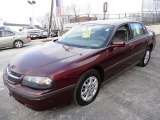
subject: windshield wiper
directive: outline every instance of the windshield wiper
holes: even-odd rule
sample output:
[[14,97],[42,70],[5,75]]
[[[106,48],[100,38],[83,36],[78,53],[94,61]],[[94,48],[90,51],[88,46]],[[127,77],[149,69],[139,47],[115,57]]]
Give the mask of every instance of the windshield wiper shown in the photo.
[[58,41],[54,41],[57,43],[68,46],[72,47],[74,45],[64,43],[57,40]]

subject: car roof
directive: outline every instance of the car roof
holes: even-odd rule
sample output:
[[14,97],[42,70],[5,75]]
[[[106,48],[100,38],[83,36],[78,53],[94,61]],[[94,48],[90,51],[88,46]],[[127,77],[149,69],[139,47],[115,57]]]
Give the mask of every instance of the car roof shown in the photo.
[[86,22],[82,23],[83,24],[106,24],[111,25],[118,26],[125,23],[132,22],[139,22],[137,21],[129,20],[125,19],[127,20],[121,20],[114,19],[110,20],[99,20]]

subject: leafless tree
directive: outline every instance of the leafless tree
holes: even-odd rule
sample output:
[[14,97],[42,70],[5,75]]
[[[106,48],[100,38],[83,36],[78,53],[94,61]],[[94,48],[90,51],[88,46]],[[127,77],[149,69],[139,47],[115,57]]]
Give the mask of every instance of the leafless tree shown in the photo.
[[69,6],[64,6],[66,7],[63,7],[62,11],[62,15],[70,15],[71,14],[71,10]]
[[71,15],[71,10],[69,6],[63,6],[62,13],[63,21],[65,22],[69,22]]
[[80,11],[80,8],[76,5],[78,4],[73,3],[70,7],[70,10],[72,14],[74,14],[75,19],[77,19],[79,15]]
[[45,20],[43,16],[41,16],[37,18],[37,21],[41,24],[39,25],[43,28],[45,25]]
[[46,13],[44,17],[45,23],[48,28],[49,24],[50,16],[49,12],[47,13]]
[[85,15],[86,13],[89,19],[91,12],[91,8],[90,4],[87,4],[83,11]]
[[[48,29],[49,23],[49,18],[50,14],[48,13],[47,13],[43,16],[38,17],[37,21],[38,21],[43,29]],[[52,24],[52,28],[56,28],[57,27],[56,24],[55,20],[55,16],[53,14],[52,19],[53,19]]]
[[49,24],[49,13],[47,13],[43,16],[41,16],[37,18],[37,20],[40,24],[41,27],[45,29],[47,29],[47,28]]

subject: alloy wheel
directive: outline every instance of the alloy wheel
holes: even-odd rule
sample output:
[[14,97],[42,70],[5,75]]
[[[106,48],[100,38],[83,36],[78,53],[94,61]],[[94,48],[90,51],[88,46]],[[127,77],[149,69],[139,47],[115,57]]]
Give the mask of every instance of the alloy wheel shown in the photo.
[[144,60],[144,64],[147,64],[150,58],[150,51],[148,50],[145,55]]
[[14,44],[16,48],[21,48],[23,45],[24,44],[20,41],[16,41],[15,44]]
[[95,95],[98,89],[98,79],[94,76],[92,76],[87,79],[86,80],[83,84],[81,90],[81,98],[85,101],[90,101]]

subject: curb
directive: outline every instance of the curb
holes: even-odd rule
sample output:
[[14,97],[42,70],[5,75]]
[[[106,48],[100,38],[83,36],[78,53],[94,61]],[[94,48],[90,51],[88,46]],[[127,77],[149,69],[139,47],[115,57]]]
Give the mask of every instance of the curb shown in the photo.
[[45,42],[54,41],[58,39],[58,37],[53,37],[55,38],[51,38],[43,39],[42,42]]

